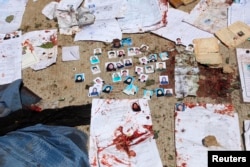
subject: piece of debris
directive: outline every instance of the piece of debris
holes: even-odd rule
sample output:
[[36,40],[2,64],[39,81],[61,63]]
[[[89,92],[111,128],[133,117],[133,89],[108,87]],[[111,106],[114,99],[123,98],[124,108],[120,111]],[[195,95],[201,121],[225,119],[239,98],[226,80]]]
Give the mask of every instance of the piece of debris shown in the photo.
[[153,139],[158,139],[159,135],[159,132],[161,131],[157,130],[158,131],[154,130],[154,135]]
[[10,15],[6,17],[5,21],[8,23],[12,22],[14,18],[14,15]]
[[218,68],[222,66],[222,57],[220,53],[219,52],[219,47],[218,40],[214,37],[210,37],[212,38],[204,38],[194,39],[193,42],[195,46],[194,48],[194,52],[196,57],[197,62],[208,66],[214,68]]
[[233,73],[234,71],[231,66],[226,64],[227,65],[223,65],[223,73]]
[[217,140],[215,136],[210,135],[206,136],[206,137],[202,139],[202,143],[205,147],[216,146],[220,146],[220,145]]

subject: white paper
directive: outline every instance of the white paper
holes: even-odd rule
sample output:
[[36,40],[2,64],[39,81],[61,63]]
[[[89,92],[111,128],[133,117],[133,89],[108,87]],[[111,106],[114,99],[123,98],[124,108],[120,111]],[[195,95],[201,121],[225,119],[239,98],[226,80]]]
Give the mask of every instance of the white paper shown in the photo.
[[250,49],[238,48],[236,48],[236,53],[238,65],[240,77],[242,92],[243,101],[246,102],[250,102]]
[[119,25],[115,19],[111,19],[107,20],[96,20],[94,24],[88,25],[83,27],[80,32],[76,33],[74,40],[74,41],[87,40],[91,40],[107,42],[111,42],[116,38],[121,40],[122,38],[122,33],[120,28]]
[[[88,26],[84,26],[81,31],[76,33],[75,41],[84,40],[93,40],[107,42],[111,42],[115,39],[121,39],[122,33],[133,33],[149,31],[157,29],[166,25],[167,21],[166,22],[167,17],[168,3],[160,0],[150,0],[146,1],[140,0],[130,0],[126,1],[120,0],[105,1],[97,0],[89,0],[84,3],[84,7],[88,8],[90,12],[94,14],[96,18],[94,23]],[[115,23],[118,19],[119,24]]]
[[[20,27],[25,9],[26,4],[28,0],[0,0],[0,14],[0,33],[7,33],[15,31]],[[10,22],[6,22],[6,18],[12,16],[13,20]]]
[[144,27],[148,27],[156,24],[162,21],[162,14],[157,0],[146,0],[148,1],[142,0],[128,0],[127,7],[124,18],[118,19],[119,24],[123,32],[127,33],[140,32],[144,31]]
[[[223,105],[203,104],[195,106],[192,103],[191,107],[187,107],[185,111],[176,111],[175,124],[175,141],[177,157],[176,156],[177,166],[182,166],[183,163],[188,167],[207,167],[208,150],[213,150],[217,151],[222,150],[232,150],[230,151],[242,150],[241,139],[238,114],[233,112],[233,108],[232,105]],[[212,146],[206,147],[202,144],[202,140],[209,135],[215,137],[218,144],[217,146]],[[225,112],[228,112],[228,114],[221,114]]]
[[184,21],[198,28],[211,33],[214,33],[219,30],[225,27],[227,27],[227,9],[229,5],[230,4],[225,3],[225,0],[201,0],[192,10],[188,16],[184,18]]
[[11,38],[6,40],[3,40],[6,35],[7,34],[0,34],[0,85],[7,84],[12,82],[18,79],[21,79],[21,65],[22,59],[21,54],[22,56],[21,37],[21,32],[18,32],[18,36],[15,36],[14,38],[13,34],[11,34]]
[[83,1],[84,0],[60,0],[60,1],[57,7],[58,10],[69,11],[74,10],[72,11],[76,11],[79,6],[80,6]]
[[56,12],[58,4],[58,2],[53,1],[49,3],[43,8],[42,13],[44,15],[48,18],[50,19],[54,19],[56,16]]
[[116,19],[118,17],[122,16],[126,7],[126,1],[120,0],[105,1],[97,0],[89,0],[84,3],[84,7],[89,9],[88,10],[95,16],[95,20],[93,24],[87,25],[82,27],[79,33],[78,31],[75,36],[74,41],[87,40],[91,40],[107,42],[112,42],[114,38],[115,39],[122,39],[122,32],[120,27]]
[[[41,30],[29,32],[23,35],[22,42],[23,43],[29,43],[30,47],[33,47],[33,53],[39,58],[38,63],[35,64],[30,67],[35,70],[40,70],[45,68],[51,65],[56,62],[57,56],[57,31],[56,29],[52,29],[50,30]],[[47,45],[47,47],[44,47],[44,45]],[[25,56],[25,55],[26,54],[22,55]]]
[[63,47],[62,50],[62,61],[66,61],[79,60],[80,58],[79,50],[79,46],[70,46],[68,47]]
[[37,63],[38,63],[39,60],[35,52],[34,53],[34,49],[30,41],[29,40],[25,40],[27,41],[22,42],[22,69],[24,69],[29,67]]
[[78,22],[76,17],[76,13],[75,12],[71,12],[71,13],[67,11],[63,11],[57,10],[55,14],[56,14],[57,19],[59,26],[59,28],[65,28],[69,29],[74,26],[78,26]]
[[244,120],[244,135],[245,147],[246,151],[250,151],[250,120]]
[[89,9],[90,12],[95,15],[96,20],[101,20],[112,19],[122,17],[124,17],[124,12],[126,11],[127,7],[127,1],[121,0],[111,0],[107,1],[99,0],[88,0],[84,2],[84,7]]
[[228,9],[228,26],[232,24],[237,21],[241,21],[250,26],[250,9],[249,11],[250,7],[250,1],[248,0],[249,1],[245,1],[247,2],[243,4],[239,4],[233,3]]
[[[156,144],[155,140],[150,129],[152,125],[152,120],[150,111],[148,103],[146,99],[125,99],[121,100],[101,99],[93,99],[92,103],[91,116],[89,158],[91,167],[107,167],[111,166],[128,167],[162,167],[161,161]],[[141,111],[134,112],[131,107],[134,102],[140,105]],[[127,151],[119,148],[128,148]],[[114,144],[116,140],[121,141]],[[127,142],[125,145],[125,140]],[[119,142],[121,145],[119,147]]]
[[183,45],[187,46],[190,44],[192,44],[193,39],[200,38],[205,38],[214,36],[212,34],[205,31],[199,29],[187,23],[182,21],[184,18],[189,16],[189,14],[180,10],[172,8],[169,8],[168,13],[168,22],[166,26],[167,27],[163,27],[151,32],[158,35],[168,39],[174,42],[176,42],[176,39],[179,38],[181,39]]

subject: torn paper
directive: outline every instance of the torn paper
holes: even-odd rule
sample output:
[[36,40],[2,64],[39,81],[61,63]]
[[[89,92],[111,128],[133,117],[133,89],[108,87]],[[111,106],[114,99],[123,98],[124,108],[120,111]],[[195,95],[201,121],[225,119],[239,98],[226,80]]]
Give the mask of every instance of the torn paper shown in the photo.
[[51,2],[44,7],[42,11],[42,12],[47,18],[52,19],[56,18],[58,22],[59,28],[59,33],[61,34],[68,35],[72,35],[81,30],[80,29],[80,28],[86,25],[91,24],[93,23],[95,19],[94,15],[90,13],[88,9],[78,5],[81,1],[75,0],[77,1],[60,1],[60,3],[56,2]]
[[34,48],[30,40],[24,40],[26,41],[22,42],[22,69],[28,68],[29,67],[37,63],[38,63],[39,59],[34,50]]
[[0,34],[0,85],[12,83],[14,81],[22,78],[21,72],[21,68],[22,56],[21,58],[22,53],[21,40],[22,42],[21,32],[19,31],[17,31],[12,33],[6,34]]
[[106,99],[93,99],[92,104],[91,114],[90,137],[89,157],[90,165],[93,167],[108,167],[112,166],[127,167],[129,166],[134,167],[162,167],[162,163],[160,158],[155,139],[153,138],[152,119],[147,99],[126,99],[120,100]]
[[56,17],[58,22],[59,28],[59,30],[60,34],[69,35],[75,34],[76,32],[80,31],[78,24],[78,22],[76,14],[74,11],[66,11],[56,10]]
[[241,4],[233,3],[228,9],[228,26],[234,23],[235,22],[240,21],[250,26],[250,16],[249,18],[250,14],[250,1],[245,1],[246,3]]
[[28,0],[1,0],[0,3],[0,14],[1,12],[0,19],[0,33],[9,33],[15,31],[19,29],[21,24],[23,15],[25,10],[25,6],[26,6]]
[[184,21],[200,29],[211,33],[215,33],[217,31],[222,28],[227,27],[227,9],[229,5],[223,0],[201,0],[192,10],[188,16],[184,18]]
[[195,55],[191,52],[186,51],[184,52],[178,53],[175,57],[175,90],[176,98],[183,98],[187,96],[197,96],[196,93],[199,87],[198,80],[199,82],[199,70],[198,65],[195,59]]
[[79,50],[79,46],[70,46],[66,47],[62,47],[62,61],[68,61],[79,60],[80,58]]
[[236,48],[236,53],[238,66],[240,77],[242,92],[243,103],[244,102],[250,102],[250,49],[238,48]]
[[168,11],[168,22],[166,27],[163,27],[151,32],[158,35],[168,39],[174,42],[176,42],[176,38],[180,38],[182,42],[182,45],[189,46],[187,45],[192,44],[193,39],[200,38],[205,38],[214,36],[212,34],[202,30],[198,29],[191,25],[182,21],[183,19],[189,15],[189,14],[180,10],[169,8]]
[[175,136],[176,158],[176,166],[180,166],[195,167],[199,166],[202,167],[208,166],[207,162],[208,151],[241,151],[242,149],[241,138],[238,115],[231,104],[226,105],[222,104],[195,104],[185,103],[185,107],[184,111],[175,111]]
[[74,40],[74,41],[87,40],[91,40],[107,42],[112,42],[114,38],[121,39],[122,39],[122,33],[118,23],[115,19],[110,19],[108,20],[96,20],[94,24],[88,25],[83,27],[80,32],[76,33]]
[[118,19],[118,21],[123,33],[134,33],[150,31],[155,30],[166,25],[167,21],[168,1],[164,0],[150,0],[146,1],[142,0],[128,0],[127,7],[124,18],[122,18]]
[[57,9],[63,11],[76,11],[78,7],[82,4],[83,0],[69,0],[71,1],[67,0],[60,0],[59,5],[58,3]]
[[94,15],[95,17],[95,21],[93,24],[82,27],[79,32],[77,32],[75,36],[74,41],[87,40],[91,40],[107,42],[111,42],[114,40],[112,39],[117,39],[121,40],[122,36],[122,32],[120,27],[116,19],[116,17],[120,17],[120,15],[123,15],[123,10],[125,10],[126,6],[126,1],[119,0],[117,1],[111,0],[113,1],[104,1],[106,2],[99,0],[90,0],[92,1],[87,1],[84,3],[84,7],[88,9],[90,13]]
[[219,41],[214,37],[210,37],[212,38],[205,38],[195,39],[193,40],[194,46],[194,51],[196,58],[197,62],[207,65],[211,67],[221,67],[222,65],[222,57],[220,53],[219,52]]
[[58,2],[53,1],[49,3],[43,8],[42,13],[44,15],[48,18],[52,20],[52,19],[56,18],[56,12],[58,4]]
[[223,42],[224,44],[230,48],[233,48],[239,45],[247,40],[250,36],[250,26],[240,21],[236,21],[238,22],[235,22],[229,26],[221,29],[216,32],[215,31],[215,36],[219,38],[219,40]]
[[[22,42],[23,46],[26,43],[33,50],[32,53],[36,55],[38,58],[38,63],[35,64],[30,67],[35,70],[40,70],[45,68],[51,65],[56,62],[57,54],[57,31],[56,29],[52,29],[50,30],[42,30],[29,32],[23,35]],[[26,56],[27,53],[23,53],[23,56]]]
[[250,120],[244,120],[244,137],[245,147],[246,151],[250,151]]

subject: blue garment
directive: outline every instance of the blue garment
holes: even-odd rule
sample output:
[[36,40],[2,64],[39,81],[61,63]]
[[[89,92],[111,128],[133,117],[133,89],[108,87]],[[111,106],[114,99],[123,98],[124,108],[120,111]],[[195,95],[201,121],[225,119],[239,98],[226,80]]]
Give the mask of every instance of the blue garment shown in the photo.
[[23,86],[23,83],[21,79],[18,79],[9,84],[4,85],[0,85],[0,117],[4,117],[11,113],[12,112],[22,109],[23,106],[29,106],[32,104],[34,104],[41,100],[42,99],[27,88]]
[[51,126],[39,124],[21,129],[7,133],[5,136],[0,137],[0,166],[3,167],[68,167],[90,167],[88,158],[86,145],[87,139],[86,135],[82,132],[73,127],[57,126]]
[[22,108],[21,98],[20,95],[20,88],[23,80],[19,79],[10,84],[7,88],[2,91],[0,91],[0,117],[3,117],[9,114],[10,112],[18,110]]

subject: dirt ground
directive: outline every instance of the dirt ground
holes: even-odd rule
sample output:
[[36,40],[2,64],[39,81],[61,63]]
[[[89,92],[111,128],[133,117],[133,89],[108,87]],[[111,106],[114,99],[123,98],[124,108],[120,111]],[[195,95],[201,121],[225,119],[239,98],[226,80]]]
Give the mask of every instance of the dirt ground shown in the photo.
[[[59,107],[91,103],[92,98],[88,96],[88,87],[93,84],[93,79],[98,76],[104,79],[106,83],[111,83],[114,87],[114,91],[108,95],[102,94],[100,98],[114,98],[119,99],[142,98],[143,88],[152,89],[159,86],[158,78],[161,73],[155,73],[150,75],[150,79],[155,80],[155,84],[151,85],[135,81],[135,85],[139,86],[140,90],[135,96],[129,96],[121,92],[126,85],[122,83],[112,83],[111,74],[104,71],[104,63],[108,61],[108,57],[104,54],[101,58],[100,66],[102,73],[93,75],[90,69],[89,57],[93,54],[93,48],[102,48],[103,54],[112,49],[112,45],[106,43],[91,41],[82,41],[74,42],[72,36],[58,35],[58,56],[57,63],[43,70],[38,71],[34,71],[30,68],[23,70],[23,80],[25,85],[44,100],[48,104],[55,105]],[[242,103],[240,88],[240,83],[238,77],[236,58],[235,54],[235,50],[226,48],[224,45],[220,44],[220,51],[223,57],[225,64],[229,64],[234,69],[234,73],[230,74],[223,74],[221,69],[209,69],[208,67],[200,66],[202,76],[207,79],[199,81],[200,87],[197,93],[199,97],[187,97],[183,99],[177,99],[174,97],[158,97],[154,96],[149,102],[153,121],[153,129],[158,133],[157,144],[164,167],[175,167],[175,152],[174,129],[174,105],[177,101],[182,100],[186,102],[224,103],[232,103],[239,114],[240,127],[243,127],[243,120],[250,119],[250,104]],[[21,28],[23,33],[35,30],[39,30],[57,28],[57,23],[53,20],[48,20],[41,12],[44,6],[52,0],[38,0],[36,3],[30,0],[25,11]],[[123,34],[123,37],[131,37],[135,46],[139,46],[142,44],[148,44],[151,53],[158,53],[168,50],[175,45],[170,41],[149,33],[141,34]],[[64,46],[73,46],[76,45],[80,46],[80,61],[62,62],[62,55],[61,48]],[[170,83],[169,87],[174,89],[174,77],[173,73],[174,65],[174,59],[167,60],[167,75],[169,75]],[[84,72],[86,80],[82,83],[74,83],[74,74]],[[198,1],[186,6],[181,6],[180,9],[189,12]],[[89,134],[89,126],[82,126],[78,128]],[[250,47],[250,42],[248,40],[239,47],[245,48]],[[139,58],[134,57],[133,61],[137,63]],[[171,57],[174,58],[175,53],[171,53]],[[64,99],[62,101],[58,99]]]

